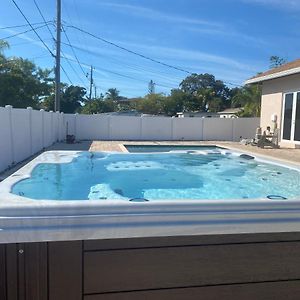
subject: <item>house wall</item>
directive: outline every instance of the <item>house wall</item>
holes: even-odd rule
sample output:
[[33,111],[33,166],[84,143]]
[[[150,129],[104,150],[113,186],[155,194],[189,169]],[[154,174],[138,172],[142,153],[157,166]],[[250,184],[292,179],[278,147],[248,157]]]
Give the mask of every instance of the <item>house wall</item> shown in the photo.
[[[282,126],[282,118],[283,98],[283,94],[288,92],[295,91],[300,91],[300,74],[296,74],[282,78],[275,79],[263,82],[262,92],[261,113],[261,118],[260,125],[264,131],[267,126],[272,126],[271,117],[275,113],[278,117],[278,127],[281,128]],[[290,143],[280,141],[280,146],[295,147],[295,144],[290,142]]]

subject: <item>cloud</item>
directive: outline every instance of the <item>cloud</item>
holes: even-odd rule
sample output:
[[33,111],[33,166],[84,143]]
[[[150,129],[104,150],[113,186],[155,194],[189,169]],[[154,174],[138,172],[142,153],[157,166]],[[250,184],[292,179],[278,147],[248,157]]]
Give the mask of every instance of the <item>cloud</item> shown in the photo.
[[222,24],[203,19],[198,19],[171,14],[149,8],[147,7],[128,4],[119,3],[115,2],[103,2],[101,1],[96,4],[103,6],[113,9],[117,10],[128,15],[129,14],[140,17],[145,18],[163,21],[176,22],[174,23],[188,24],[201,25],[213,27],[221,27]]
[[191,61],[198,61],[202,62],[215,64],[222,65],[235,69],[253,71],[257,68],[251,64],[246,64],[235,59],[230,58],[226,56],[213,54],[195,50],[184,49],[176,47],[172,47],[158,46],[145,44],[126,42],[115,41],[116,43],[121,44],[126,47],[136,49],[134,50],[140,49],[145,54],[149,53],[153,55],[153,54],[160,59],[164,59],[165,63],[167,59],[168,62],[172,61],[173,65],[175,63]]
[[224,29],[212,29],[196,27],[186,27],[186,30],[201,34],[205,34],[213,37],[217,37],[219,41],[220,37],[226,39],[227,41],[229,37],[230,39],[231,44],[233,42],[239,44],[245,45],[245,42],[247,42],[247,47],[252,46],[250,47],[263,48],[269,46],[268,42],[267,42],[263,39],[258,37],[252,36],[242,32],[239,32],[232,28],[231,30],[230,28]]
[[295,11],[295,10],[299,11],[300,9],[300,1],[298,0],[241,0],[244,2],[251,4],[259,4],[270,7],[270,6],[273,7],[290,11]]

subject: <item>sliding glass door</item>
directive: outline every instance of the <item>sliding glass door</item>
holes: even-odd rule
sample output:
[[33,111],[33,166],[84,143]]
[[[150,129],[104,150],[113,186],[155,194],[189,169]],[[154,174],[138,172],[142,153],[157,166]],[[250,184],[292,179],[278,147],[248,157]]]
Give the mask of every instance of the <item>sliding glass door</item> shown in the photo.
[[292,141],[298,143],[300,143],[300,92],[296,92],[292,93],[289,93],[285,94],[284,99],[283,107],[282,138],[283,140],[288,141]]
[[294,141],[300,142],[300,92],[298,92],[296,98],[295,103],[296,101],[295,110],[295,116],[294,120],[295,124],[294,133]]

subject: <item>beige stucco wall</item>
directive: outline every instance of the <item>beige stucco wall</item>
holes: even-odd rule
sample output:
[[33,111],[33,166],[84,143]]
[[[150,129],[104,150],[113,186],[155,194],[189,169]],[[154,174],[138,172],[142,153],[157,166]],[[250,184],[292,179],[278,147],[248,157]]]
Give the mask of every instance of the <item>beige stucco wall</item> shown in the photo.
[[[281,78],[271,80],[263,82],[262,92],[261,115],[261,126],[264,131],[267,126],[272,126],[271,117],[275,113],[278,117],[278,127],[281,128],[282,126],[282,117],[283,95],[284,93],[296,91],[300,91],[300,74],[295,74],[297,75],[293,75]],[[293,147],[296,146],[292,143],[286,143],[280,142],[280,145],[284,147]]]

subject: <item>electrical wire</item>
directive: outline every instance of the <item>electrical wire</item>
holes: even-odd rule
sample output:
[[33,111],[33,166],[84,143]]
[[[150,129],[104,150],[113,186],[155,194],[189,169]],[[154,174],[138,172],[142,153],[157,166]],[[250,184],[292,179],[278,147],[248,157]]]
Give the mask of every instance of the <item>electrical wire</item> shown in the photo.
[[145,59],[156,63],[164,66],[170,68],[174,69],[178,71],[184,72],[191,75],[193,73],[191,72],[186,70],[163,62],[152,58],[148,56],[141,54],[137,52],[124,47],[117,44],[113,42],[107,40],[94,34],[84,30],[76,26],[72,25],[67,25],[67,27],[75,29],[103,42],[113,46],[127,52]]
[[[48,30],[54,42],[56,42],[56,40],[51,30],[48,25],[44,16],[36,0],[33,0],[36,7],[39,13],[47,27]],[[68,59],[67,62],[72,70],[73,70],[74,74],[78,77],[82,84],[85,86],[85,85],[82,79],[79,75],[75,69],[69,61]],[[61,51],[64,57],[66,56],[63,51]],[[64,71],[65,73],[66,75],[66,71]]]
[[[119,62],[122,64],[127,66],[127,67],[139,72],[142,71],[145,73],[145,72],[149,72],[155,74],[157,78],[158,77],[160,77],[163,79],[161,80],[167,81],[165,80],[169,81],[169,84],[173,85],[177,85],[177,83],[171,82],[170,83],[169,77],[165,77],[162,75],[158,74],[154,72],[148,71],[144,69],[140,68],[135,68],[127,64],[122,63],[124,62]],[[91,54],[97,56],[99,56],[104,57],[98,53],[93,52],[73,45],[73,47],[81,51],[83,51]],[[112,72],[106,69],[105,68],[106,72]],[[125,76],[127,75],[123,75],[121,76]],[[174,87],[175,86],[171,87],[174,88]],[[166,87],[165,85],[164,87]]]
[[34,32],[38,38],[42,43],[44,46],[48,51],[52,57],[56,57],[55,56],[51,50],[50,50],[48,46],[43,40],[32,25],[29,21],[28,19],[23,12],[16,2],[15,0],[11,0],[15,6],[21,14],[31,28]]
[[[101,70],[105,72],[113,74],[118,76],[121,77],[137,81],[142,82],[147,84],[150,83],[145,80],[138,78],[123,74],[116,72],[103,68],[104,67],[95,66],[97,70]],[[161,84],[157,84],[156,82],[156,86],[160,86],[161,87],[173,89],[175,87],[173,86],[169,86]],[[69,58],[66,58],[71,61],[75,62],[77,61]],[[88,64],[81,62],[82,65],[84,65],[88,66]]]
[[27,34],[26,33],[34,31],[41,28],[46,27],[45,23],[44,25],[39,26],[31,29],[29,29],[25,31],[17,33],[4,37],[0,38],[0,39],[4,40],[19,36],[23,34]]
[[36,7],[39,13],[47,27],[48,30],[54,42],[55,42],[55,39],[53,34],[49,27],[45,18],[43,14],[36,1],[37,0],[33,0]]
[[86,78],[88,78],[88,77],[85,71],[84,71],[82,66],[79,60],[73,47],[67,34],[67,33],[63,27],[63,31],[68,43],[68,46],[70,46],[72,52],[81,70]]
[[[124,47],[117,44],[87,31],[76,26],[72,25],[67,25],[67,27],[77,30],[90,36],[105,43],[110,45],[127,52],[145,59],[164,66],[170,68],[189,74],[189,75],[193,75],[194,73],[182,68],[172,65],[163,62],[145,55],[129,49]],[[243,87],[240,85],[236,84],[226,81],[222,81],[227,84],[238,87]]]
[[[72,45],[72,47],[80,51],[81,51],[103,58],[113,60],[115,64],[120,65],[120,64],[127,67],[127,68],[131,69],[140,73],[141,71],[144,73],[149,73],[153,74],[157,77],[159,77],[163,80],[167,81],[171,84],[175,84],[175,82],[171,80],[169,76],[166,76],[157,72],[158,71],[152,71],[134,64],[129,64],[125,63],[122,61],[111,56],[106,56],[95,52],[90,50],[84,49],[80,47]],[[69,44],[63,43],[64,44],[68,46],[69,46]]]
[[62,65],[60,65],[63,72],[71,84],[72,85],[74,85],[69,76]]
[[[21,24],[23,25],[18,25],[3,27],[0,28],[0,30],[11,29],[23,27],[27,27],[30,25],[26,24]],[[36,25],[40,25],[44,23],[53,23],[53,21],[45,21],[45,22],[41,22],[31,23],[34,27]]]

